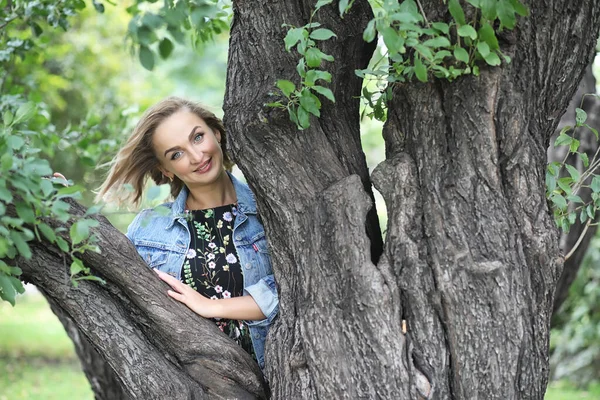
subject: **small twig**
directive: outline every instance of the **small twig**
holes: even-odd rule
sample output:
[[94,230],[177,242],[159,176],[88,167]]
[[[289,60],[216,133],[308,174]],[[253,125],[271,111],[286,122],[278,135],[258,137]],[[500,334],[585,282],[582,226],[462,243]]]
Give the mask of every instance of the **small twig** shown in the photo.
[[428,27],[430,25],[427,18],[422,6],[420,2],[420,0],[416,0],[422,15],[423,15],[425,21]]
[[565,257],[565,261],[567,261],[574,253],[582,241],[585,236],[590,225],[593,219],[589,219],[584,228],[580,236],[575,244],[569,252]]

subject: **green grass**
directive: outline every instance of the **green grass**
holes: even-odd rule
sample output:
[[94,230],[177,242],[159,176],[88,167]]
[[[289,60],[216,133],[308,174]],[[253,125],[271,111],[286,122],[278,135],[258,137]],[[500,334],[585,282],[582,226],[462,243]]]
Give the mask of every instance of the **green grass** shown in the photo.
[[564,381],[559,381],[557,382],[551,382],[545,396],[545,400],[596,400],[600,399],[600,383],[591,384],[589,387],[584,390],[577,388],[568,382]]
[[[93,400],[93,394],[80,366],[72,344],[57,317],[53,314],[44,298],[39,293],[19,297],[15,308],[4,302],[0,302],[0,400]],[[585,390],[577,389],[566,381],[550,383],[544,400],[600,400],[600,383],[591,386]]]
[[32,400],[36,399],[53,400],[71,399],[76,400],[93,400],[93,395],[90,386],[82,371],[72,344],[62,325],[50,309],[44,298],[39,293],[19,297],[15,308],[6,303],[0,301],[0,400]]

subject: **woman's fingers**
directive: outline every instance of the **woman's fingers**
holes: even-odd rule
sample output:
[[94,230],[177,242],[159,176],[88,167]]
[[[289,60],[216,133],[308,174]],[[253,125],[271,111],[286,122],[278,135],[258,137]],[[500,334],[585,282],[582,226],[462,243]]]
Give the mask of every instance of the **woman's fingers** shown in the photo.
[[186,298],[183,294],[179,293],[176,292],[172,290],[168,290],[167,293],[169,296],[178,301],[185,304],[186,302]]
[[158,275],[160,279],[164,281],[168,284],[176,291],[180,293],[183,293],[189,286],[186,285],[172,276],[156,269],[153,270],[158,274]]

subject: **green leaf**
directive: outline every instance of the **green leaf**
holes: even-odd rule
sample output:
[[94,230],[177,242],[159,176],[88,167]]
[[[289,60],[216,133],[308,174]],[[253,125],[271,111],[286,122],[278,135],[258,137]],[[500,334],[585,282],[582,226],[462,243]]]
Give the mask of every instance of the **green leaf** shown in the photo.
[[500,59],[496,53],[490,53],[483,59],[487,62],[486,63],[492,66],[497,66],[501,64],[501,60]]
[[433,22],[432,25],[432,27],[441,32],[445,34],[448,34],[449,32],[449,25],[445,23],[441,22]]
[[595,175],[592,180],[591,184],[591,188],[593,192],[599,193],[600,191],[600,176],[596,175]]
[[489,45],[485,42],[480,42],[482,41],[478,42],[477,43],[477,50],[481,56],[485,58],[485,57],[489,55],[490,51]]
[[8,146],[12,148],[14,150],[19,150],[25,143],[25,142],[21,137],[17,136],[8,136],[7,141]]
[[4,300],[9,302],[13,306],[15,306],[16,291],[9,276],[5,275],[4,273],[0,272],[0,297]]
[[295,84],[288,80],[278,80],[277,82],[277,86],[287,98],[289,98],[291,94],[296,90]]
[[583,224],[587,219],[587,214],[584,208],[580,213],[580,223]]
[[[480,0],[480,5],[483,17],[488,20],[493,21],[495,20],[497,15],[496,13],[496,9],[497,1],[499,0]],[[500,1],[504,1],[506,0],[502,0]]]
[[160,42],[159,47],[159,51],[160,55],[163,59],[167,59],[173,51],[174,47],[173,43],[167,38],[165,38]]
[[401,53],[404,49],[404,39],[400,36],[396,30],[391,27],[387,26],[380,31],[383,37],[384,42],[390,53]]
[[569,164],[565,164],[565,166],[573,180],[574,181],[578,181],[580,177],[580,173],[579,172],[576,168]]
[[374,39],[376,34],[375,25],[375,20],[373,19],[369,21],[369,22],[363,33],[363,40],[368,43],[372,42]]
[[478,32],[479,39],[487,43],[491,51],[499,49],[498,41],[494,31],[492,27],[489,23],[484,23],[481,27]]
[[319,49],[312,47],[307,50],[305,55],[306,59],[307,66],[311,68],[314,68],[320,66],[321,62],[321,58],[319,53],[321,53]]
[[548,192],[552,192],[555,190],[556,186],[556,178],[549,172],[547,172],[546,175],[546,182],[547,190]]
[[426,46],[434,48],[445,47],[450,47],[451,45],[450,41],[445,37],[443,36],[439,36],[435,38],[429,39],[422,44]]
[[70,267],[70,271],[71,277],[72,277],[85,270],[85,267],[82,261],[74,257]]
[[589,165],[589,159],[587,153],[580,153],[580,157],[583,163],[584,167],[586,167],[586,169]]
[[313,86],[316,82],[318,80],[323,80],[327,82],[331,82],[331,75],[330,73],[326,71],[316,70],[310,70],[306,72],[305,82],[306,86]]
[[69,244],[61,237],[57,236],[56,239],[56,243],[61,250],[66,253],[70,252],[69,251]]
[[567,203],[565,199],[562,195],[557,194],[553,194],[551,197],[551,201],[560,209],[564,209],[567,208]]
[[570,152],[574,152],[573,153],[577,152],[578,148],[579,148],[580,142],[580,141],[575,139],[571,142],[570,147]]
[[52,243],[56,242],[56,236],[54,231],[51,227],[44,223],[39,223],[38,228],[46,239]]
[[301,105],[297,110],[298,118],[298,122],[301,128],[304,129],[308,128],[310,125],[310,121],[309,114]]
[[448,2],[448,6],[450,13],[455,21],[456,21],[458,25],[463,25],[467,22],[465,22],[465,17],[464,12],[458,0],[449,0]]
[[146,69],[150,71],[152,71],[152,70],[154,66],[154,55],[152,51],[147,47],[143,45],[140,45],[139,54],[139,59],[140,61],[142,66]]
[[328,29],[320,28],[321,29],[317,29],[310,33],[310,38],[316,40],[321,40],[321,41],[330,39],[332,37],[337,37],[337,35],[332,31]]
[[422,82],[427,82],[427,70],[425,66],[423,64],[419,57],[415,57],[414,61],[415,63],[414,68],[416,77]]
[[586,207],[586,212],[590,219],[594,219],[595,215],[595,211],[596,211],[592,204],[591,204]]
[[454,56],[458,61],[462,61],[463,63],[468,64],[469,62],[469,57],[468,53],[464,48],[458,47],[454,49]]
[[501,24],[509,29],[513,29],[515,27],[516,23],[515,11],[512,5],[509,1],[504,0],[502,1],[498,1],[497,6],[497,11]]
[[303,78],[306,76],[306,70],[305,59],[301,57],[296,67],[296,69],[299,75]]
[[0,158],[0,169],[3,171],[8,171],[12,168],[13,164],[13,154],[10,152],[5,152]]
[[464,25],[457,29],[457,31],[458,35],[462,37],[468,37],[474,40],[477,38],[477,33],[476,31],[472,26],[468,25]]
[[17,213],[17,214],[25,223],[29,223],[31,224],[35,222],[35,215],[30,205],[27,204],[22,202],[18,202],[15,206]]
[[0,200],[1,200],[8,204],[9,203],[11,203],[13,199],[13,197],[10,191],[6,188],[2,186],[0,186]]
[[589,125],[588,124],[584,124],[584,126],[591,130],[594,134],[597,140],[599,140],[599,135],[598,130],[597,130]]
[[284,39],[285,47],[288,52],[300,41],[305,39],[308,35],[308,31],[303,28],[291,28],[287,33]]
[[296,108],[290,105],[290,106],[287,107],[289,116],[291,121],[295,123],[299,129],[302,129],[298,120],[297,112]]
[[557,138],[554,143],[555,148],[556,147],[564,145],[570,145],[573,140],[574,139],[570,136],[565,134],[561,132]]
[[83,275],[85,276],[80,276],[76,278],[75,277],[75,281],[87,280],[91,281],[95,281],[99,282],[104,285],[106,284],[106,281],[99,277],[91,275]]
[[62,222],[66,222],[69,218],[69,216],[68,212],[70,208],[69,204],[59,200],[53,203],[51,207],[51,210],[55,217],[57,219]]
[[349,7],[349,0],[339,0],[338,6],[340,15],[342,17],[346,12]]
[[23,104],[18,108],[16,112],[15,117],[12,123],[13,125],[22,122],[26,121],[33,117],[35,113],[37,108],[34,102],[28,102]]
[[584,202],[581,198],[580,196],[576,195],[569,195],[567,198],[567,200],[573,203],[584,204]]
[[31,259],[32,255],[29,245],[26,242],[21,233],[13,229],[10,233],[10,237],[18,251],[21,255],[27,259]]
[[529,11],[527,7],[526,6],[522,4],[520,0],[510,0],[511,3],[516,13],[521,16],[525,17],[529,15]]
[[315,11],[319,10],[321,8],[326,5],[330,4],[334,1],[332,0],[319,0],[315,6]]
[[587,119],[587,114],[583,109],[577,108],[576,109],[576,127],[583,126],[583,125]]
[[4,112],[3,117],[3,122],[6,127],[11,126],[11,125],[13,121],[14,117],[11,111],[9,110],[8,110]]
[[84,215],[84,216],[88,216],[97,214],[101,211],[104,206],[102,205],[95,205],[87,209]]
[[321,105],[320,102],[316,96],[312,94],[309,90],[303,90],[300,99],[300,104],[302,108],[316,116],[320,118],[320,109]]
[[328,99],[333,102],[335,102],[335,98],[333,92],[328,88],[320,86],[313,86],[311,89],[315,90],[318,93],[322,95]]

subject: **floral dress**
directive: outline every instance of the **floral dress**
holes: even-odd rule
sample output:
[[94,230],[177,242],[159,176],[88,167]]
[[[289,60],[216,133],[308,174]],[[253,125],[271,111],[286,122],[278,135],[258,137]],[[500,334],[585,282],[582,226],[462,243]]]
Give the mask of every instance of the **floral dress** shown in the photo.
[[[243,295],[243,276],[237,253],[232,238],[233,228],[237,210],[235,204],[231,204],[209,209],[185,211],[189,214],[188,223],[191,236],[191,242],[182,269],[181,277],[182,281],[206,297],[213,299],[224,299]],[[213,320],[219,328],[223,332],[236,342],[247,352],[256,358],[254,351],[248,326],[244,321],[215,318]]]

